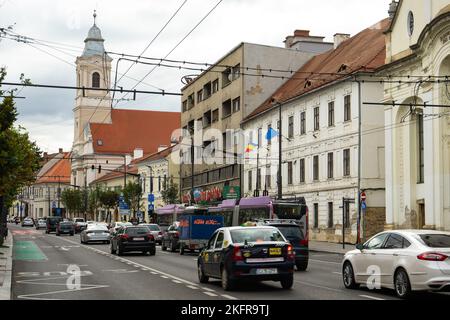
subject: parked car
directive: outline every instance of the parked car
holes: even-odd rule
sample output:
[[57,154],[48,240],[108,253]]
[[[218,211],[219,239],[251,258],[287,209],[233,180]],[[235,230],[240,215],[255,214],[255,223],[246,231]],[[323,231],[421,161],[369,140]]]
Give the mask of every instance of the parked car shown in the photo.
[[38,219],[36,223],[36,230],[38,230],[42,228],[46,228],[46,220],[41,218],[42,219]]
[[307,269],[309,260],[309,248],[307,236],[299,223],[299,222],[291,220],[266,220],[264,225],[272,226],[278,228],[285,238],[293,245],[296,257],[295,262],[298,271],[304,271]]
[[173,252],[175,252],[179,247],[179,241],[180,231],[179,227],[180,223],[176,221],[163,233],[161,243],[161,250],[166,251],[168,247]]
[[92,242],[101,242],[109,244],[110,242],[110,233],[107,227],[107,226],[100,224],[90,224],[89,226],[80,233],[80,241],[82,244],[86,244]]
[[110,228],[110,233],[113,234],[117,232],[121,227],[130,226],[134,226],[131,223],[127,222],[114,222],[114,223],[111,229]]
[[147,227],[150,231],[150,232],[154,237],[157,244],[161,244],[162,240],[162,232],[158,224],[147,224],[143,223],[138,225],[141,226]]
[[51,217],[47,217],[46,222],[46,234],[48,234],[52,232],[56,232],[57,228],[57,224],[63,220],[61,217],[57,216],[53,216]]
[[256,227],[235,227],[221,228],[216,231],[210,239],[206,247],[200,254],[198,258],[198,276],[200,283],[207,283],[210,277],[221,279],[223,289],[228,291],[233,289],[238,280],[245,279],[257,281],[279,281],[284,289],[290,289],[293,285],[294,279],[295,253],[292,245],[288,242],[277,228],[268,226],[258,226]]
[[111,236],[111,240],[110,247],[111,254],[116,254],[121,255],[126,252],[139,251],[145,254],[149,253],[152,256],[156,254],[156,247],[155,240],[153,236],[146,227],[134,226],[124,226],[119,229],[115,234]]
[[75,232],[75,228],[73,222],[69,221],[61,221],[57,224],[56,229],[56,235],[59,236],[62,234],[69,234],[70,236],[74,236]]
[[73,221],[75,229],[75,232],[78,233],[82,232],[87,227],[87,223],[85,222],[84,218],[74,218]]
[[32,218],[27,217],[27,218],[24,219],[21,224],[22,227],[34,227],[34,222]]
[[401,298],[408,298],[413,291],[450,291],[450,232],[423,230],[402,230],[384,232],[377,234],[365,243],[357,245],[357,249],[346,253],[343,260],[342,267],[343,282],[346,288],[355,289],[373,279],[377,280],[380,287],[394,289],[397,296]]

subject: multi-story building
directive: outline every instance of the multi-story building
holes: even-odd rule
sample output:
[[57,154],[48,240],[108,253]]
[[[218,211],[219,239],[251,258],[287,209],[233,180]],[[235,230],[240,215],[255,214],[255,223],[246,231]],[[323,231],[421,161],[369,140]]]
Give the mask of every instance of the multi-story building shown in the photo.
[[122,165],[130,163],[133,157],[134,150],[141,149],[144,154],[150,154],[158,151],[158,146],[171,143],[171,136],[173,131],[180,128],[180,113],[122,109],[114,109],[110,91],[106,90],[111,87],[111,65],[112,59],[105,53],[104,42],[100,30],[94,22],[88,33],[82,55],[76,59],[77,71],[77,87],[105,89],[106,91],[92,90],[77,90],[74,110],[74,137],[72,151],[72,165],[71,184],[86,187],[93,181],[99,178],[106,170],[99,174],[97,170],[90,170],[92,165],[101,166],[105,169],[112,170]]
[[[244,188],[246,196],[253,196],[255,189],[262,195],[264,190],[271,196],[277,197],[278,193],[279,142],[282,148],[281,180],[283,198],[305,197],[309,210],[310,239],[337,242],[342,240],[343,226],[346,240],[354,243],[358,234],[359,189],[367,194],[367,209],[361,213],[364,217],[366,237],[383,230],[385,217],[384,166],[384,117],[382,108],[364,106],[365,101],[380,101],[384,95],[382,83],[368,81],[375,70],[384,65],[385,57],[385,43],[384,32],[390,22],[386,19],[348,39],[339,35],[335,36],[336,45],[334,50],[315,56],[297,71],[292,78],[275,91],[264,103],[243,120],[242,128],[248,130],[249,142],[258,147],[247,153],[244,169]],[[273,129],[277,134],[265,135]],[[354,201],[344,201],[343,197]]]
[[70,153],[66,152],[59,148],[59,152],[51,155],[44,153],[44,159],[41,168],[38,173],[34,183],[27,187],[23,188],[17,199],[16,206],[12,208],[10,215],[15,215],[23,218],[28,216],[36,219],[56,215],[60,215],[64,217],[68,217],[61,199],[61,194],[65,189],[70,188]]
[[386,134],[386,224],[388,229],[397,228],[420,228],[444,230],[450,230],[450,126],[448,78],[450,74],[450,0],[407,0],[392,3],[392,22],[386,34],[387,44],[386,65],[380,74],[393,80],[385,83],[384,103]]
[[[174,202],[177,203],[180,201],[180,193],[179,189],[180,183],[180,168],[179,161],[176,161],[178,154],[179,156],[178,146],[173,146],[169,147],[165,146],[161,146],[159,152],[152,154],[141,159],[136,163],[141,180],[143,193],[142,198],[143,207],[146,212],[144,216],[146,221],[155,221],[155,210],[169,204],[165,202],[162,196],[162,191],[169,187],[172,181],[177,190],[177,196]],[[152,194],[154,200],[152,204],[148,200]],[[149,208],[149,204],[153,205]]]
[[[205,191],[226,186],[240,186],[240,166],[236,163],[235,146],[241,121],[269,97],[271,93],[289,78],[290,74],[282,71],[291,70],[296,70],[313,56],[333,48],[333,44],[324,42],[322,37],[314,37],[309,35],[309,31],[297,30],[293,36],[287,37],[285,48],[246,43],[239,44],[207,70],[194,79],[187,79],[187,84],[182,90],[182,103],[181,126],[187,131],[198,134],[203,129],[204,135],[194,141],[180,145],[183,162],[181,166],[181,188],[184,195],[188,195],[193,191],[191,187]],[[221,153],[227,160],[207,164],[201,152],[207,147],[214,148],[216,154]],[[191,165],[191,144],[195,145],[194,151],[195,165]],[[235,130],[232,134],[226,130]],[[194,180],[192,184],[192,175]]]

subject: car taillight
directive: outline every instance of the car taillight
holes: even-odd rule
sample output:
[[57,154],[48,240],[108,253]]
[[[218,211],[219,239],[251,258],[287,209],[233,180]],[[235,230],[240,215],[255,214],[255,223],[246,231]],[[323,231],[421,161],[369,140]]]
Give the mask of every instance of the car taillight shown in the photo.
[[179,237],[179,232],[178,231],[174,233],[174,237],[177,238]]
[[128,240],[129,238],[130,237],[126,234],[124,234],[119,237],[123,240]]
[[287,256],[289,260],[294,260],[295,258],[295,254],[293,246],[289,244],[287,247]]
[[158,235],[162,236],[162,232],[158,232]]
[[302,239],[304,240],[300,240],[300,245],[304,246],[308,246],[309,242],[307,239]]
[[242,261],[244,260],[241,249],[239,248],[241,247],[234,247],[233,250],[233,261]]
[[154,236],[150,233],[148,234],[147,235],[147,236],[150,241],[154,241]]
[[424,253],[417,256],[417,257],[419,260],[430,261],[445,261],[448,257],[449,256],[440,253],[430,252],[426,253]]

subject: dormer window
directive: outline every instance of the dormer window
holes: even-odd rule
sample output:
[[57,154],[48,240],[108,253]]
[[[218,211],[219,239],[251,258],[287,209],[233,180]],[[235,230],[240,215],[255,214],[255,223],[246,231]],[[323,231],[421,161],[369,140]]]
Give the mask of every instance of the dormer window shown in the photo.
[[346,71],[348,66],[346,64],[342,64],[339,69],[338,72],[339,73]]
[[95,88],[100,88],[100,74],[98,72],[94,72],[92,75],[92,87]]
[[313,83],[309,80],[308,79],[305,83],[304,87],[305,89],[310,87],[312,84]]

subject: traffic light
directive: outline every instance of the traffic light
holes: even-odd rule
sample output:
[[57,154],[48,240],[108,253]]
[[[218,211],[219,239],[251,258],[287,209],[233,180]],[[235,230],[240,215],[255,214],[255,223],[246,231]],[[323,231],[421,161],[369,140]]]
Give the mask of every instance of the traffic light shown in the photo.
[[101,165],[99,165],[98,169],[98,173],[101,173]]
[[91,168],[93,170],[95,170],[95,165],[92,165]]

